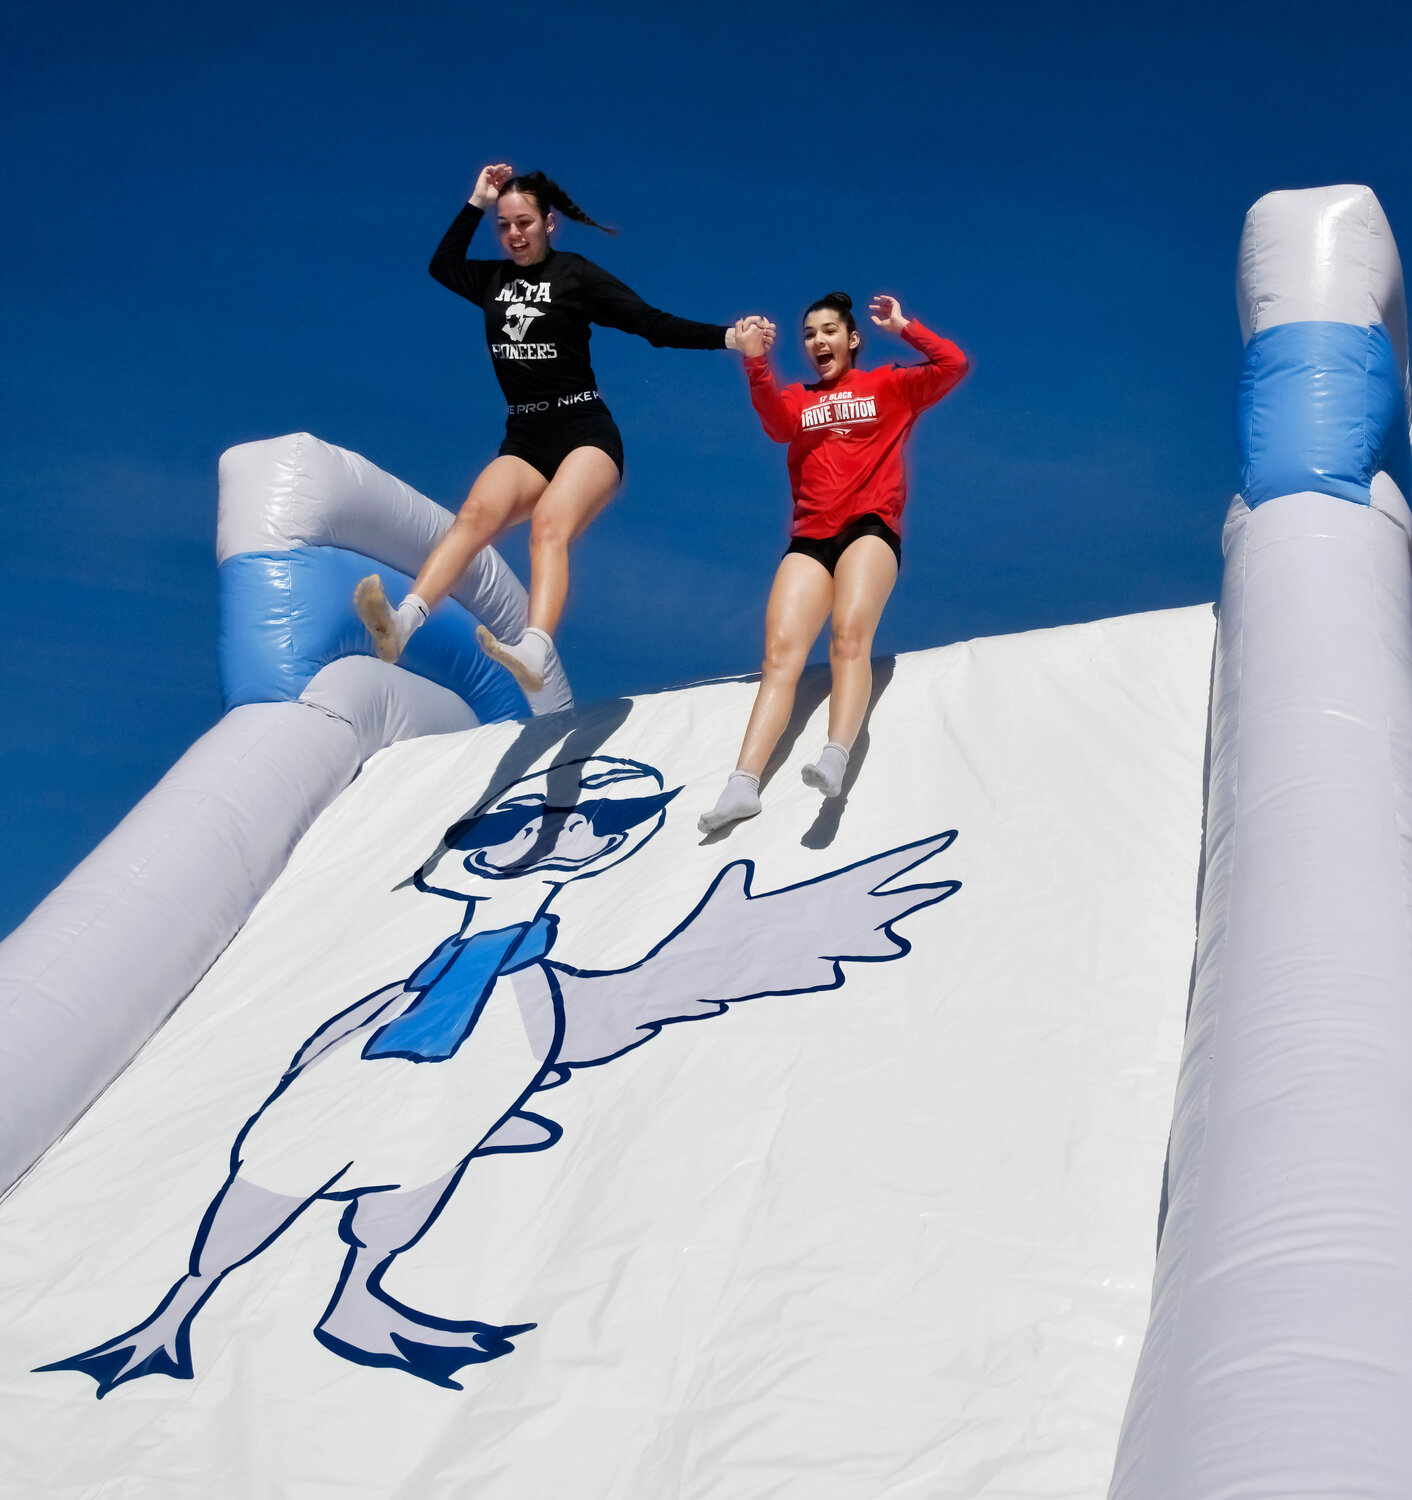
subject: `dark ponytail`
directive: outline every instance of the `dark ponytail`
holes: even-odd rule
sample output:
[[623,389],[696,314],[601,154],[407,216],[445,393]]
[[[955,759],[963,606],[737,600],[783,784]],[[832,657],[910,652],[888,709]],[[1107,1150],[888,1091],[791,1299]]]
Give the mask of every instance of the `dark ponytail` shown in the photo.
[[500,195],[516,192],[532,197],[544,216],[553,210],[559,210],[571,219],[611,235],[616,235],[617,230],[598,223],[579,207],[559,185],[539,170],[514,176],[500,187]]
[[[845,292],[831,292],[811,304],[805,311],[805,319],[812,312],[825,309],[833,310],[842,317],[849,335],[859,334],[852,310],[852,298]],[[863,347],[863,341],[860,333],[857,346],[851,350],[851,360],[855,362]]]

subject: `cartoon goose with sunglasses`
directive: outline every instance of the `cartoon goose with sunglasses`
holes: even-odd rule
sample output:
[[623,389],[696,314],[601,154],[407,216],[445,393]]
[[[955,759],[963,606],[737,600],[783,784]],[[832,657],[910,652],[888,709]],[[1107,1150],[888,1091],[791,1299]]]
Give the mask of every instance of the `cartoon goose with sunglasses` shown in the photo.
[[408,1307],[381,1288],[393,1260],[425,1235],[476,1156],[548,1149],[563,1133],[556,1123],[525,1108],[532,1095],[567,1082],[573,1069],[606,1062],[652,1038],[666,1024],[717,1015],[739,1000],[838,988],[844,981],[842,962],[892,960],[910,951],[891,924],[959,889],[954,880],[883,889],[951,844],[955,831],[936,835],[778,891],[752,894],[753,863],[740,860],[721,869],[693,911],[640,962],[618,971],[581,971],[552,958],[559,920],[549,909],[561,885],[607,872],[637,851],[660,829],[678,788],[666,791],[660,772],[638,761],[593,757],[555,765],[498,790],[449,830],[412,882],[421,890],[465,902],[463,924],[404,981],[376,991],[324,1023],[301,1048],[271,1094],[234,1140],[227,1180],[206,1211],[190,1254],[189,1269],[145,1322],[112,1340],[43,1368],[84,1372],[96,1380],[98,1396],[145,1374],[192,1378],[190,1324],[225,1276],[269,1246],[309,1206],[321,1200],[342,1203],[339,1233],[348,1247],[341,1278],[314,1334],[331,1351],[362,1364],[395,1368],[456,1389],[455,1370],[508,1353],[533,1323],[505,1326],[443,1318]]

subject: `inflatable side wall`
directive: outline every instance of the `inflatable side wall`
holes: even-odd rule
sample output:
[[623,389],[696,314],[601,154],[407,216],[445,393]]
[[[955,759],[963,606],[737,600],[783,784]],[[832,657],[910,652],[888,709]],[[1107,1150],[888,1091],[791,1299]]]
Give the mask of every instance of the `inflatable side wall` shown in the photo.
[[[320,667],[343,656],[372,653],[368,634],[352,608],[353,587],[362,576],[379,571],[391,598],[402,597],[426,556],[453,522],[449,512],[356,454],[301,433],[237,446],[224,454],[220,463],[220,507],[217,542],[221,597],[220,660],[227,705],[296,698]],[[525,590],[493,548],[485,548],[454,593],[413,636],[399,665],[462,696],[482,723],[525,716],[525,698],[509,674],[480,653],[473,634],[478,620],[503,640],[518,641],[528,621]],[[554,656],[533,707],[539,714],[566,708],[573,702],[561,663]]]
[[1239,291],[1246,355],[1238,407],[1244,483],[1227,519],[1212,709],[1204,875],[1193,991],[1169,1153],[1169,1192],[1148,1329],[1121,1436],[1110,1496],[1128,1500],[1227,1495],[1404,1497],[1412,1464],[1412,923],[1412,573],[1409,569],[1407,339],[1400,261],[1384,214],[1368,188],[1336,187],[1268,195],[1249,212],[1240,248]]
[[[503,637],[516,641],[526,624],[526,592],[493,549],[487,549],[456,594],[415,637],[404,668],[378,662],[350,601],[356,579],[379,568],[394,595],[452,520],[446,511],[352,453],[300,434],[230,449],[221,462],[220,556],[222,669],[229,712],[0,947],[0,1192],[9,1187],[78,1117],[156,1031],[234,936],[309,826],[375,751],[400,740],[524,715],[526,702],[510,677],[481,654],[473,641],[477,617]],[[557,659],[537,708],[566,707],[573,699]]]

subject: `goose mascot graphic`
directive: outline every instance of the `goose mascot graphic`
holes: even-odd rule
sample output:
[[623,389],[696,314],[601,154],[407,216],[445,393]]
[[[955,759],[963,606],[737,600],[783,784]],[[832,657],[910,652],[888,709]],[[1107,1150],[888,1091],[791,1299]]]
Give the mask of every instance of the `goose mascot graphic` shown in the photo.
[[403,981],[380,988],[327,1020],[302,1046],[268,1097],[234,1139],[229,1175],[202,1218],[185,1273],[143,1323],[84,1352],[41,1368],[89,1374],[100,1397],[123,1383],[154,1374],[191,1379],[190,1324],[229,1273],[258,1274],[259,1256],[300,1214],[320,1200],[343,1204],[338,1231],[349,1250],[315,1337],[334,1354],[459,1389],[456,1370],[507,1354],[533,1324],[503,1326],[439,1317],[398,1302],[381,1285],[396,1257],[418,1243],[478,1156],[552,1148],[562,1129],[530,1106],[538,1094],[566,1083],[574,1069],[603,1064],[648,1041],[668,1024],[718,1015],[736,1001],[837,988],[845,982],[844,963],[895,960],[910,950],[892,925],[958,890],[955,880],[897,886],[896,880],[949,846],[955,831],[932,836],[781,890],[755,892],[753,862],[735,861],[719,871],[693,910],[636,964],[611,972],[573,968],[573,932],[561,932],[553,908],[559,888],[575,880],[610,876],[662,827],[674,795],[654,768],[637,762],[598,756],[560,763],[497,790],[452,828],[413,879],[420,891],[461,903],[462,924]]

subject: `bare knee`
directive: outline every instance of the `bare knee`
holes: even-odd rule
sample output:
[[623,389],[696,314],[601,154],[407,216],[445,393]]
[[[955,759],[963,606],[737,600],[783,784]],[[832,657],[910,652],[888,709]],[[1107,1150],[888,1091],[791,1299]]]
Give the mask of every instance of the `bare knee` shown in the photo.
[[531,521],[529,546],[532,554],[547,551],[560,551],[566,549],[573,538],[571,525],[564,519],[553,515],[545,516],[536,513]]
[[801,676],[807,653],[800,650],[795,643],[781,639],[767,637],[762,668],[764,678],[787,682],[795,682]]
[[838,662],[868,661],[872,645],[872,633],[863,622],[845,616],[834,620],[832,627],[830,649],[831,660]]
[[489,504],[472,493],[463,504],[453,521],[451,531],[461,542],[478,540],[485,532],[496,529],[498,517]]

